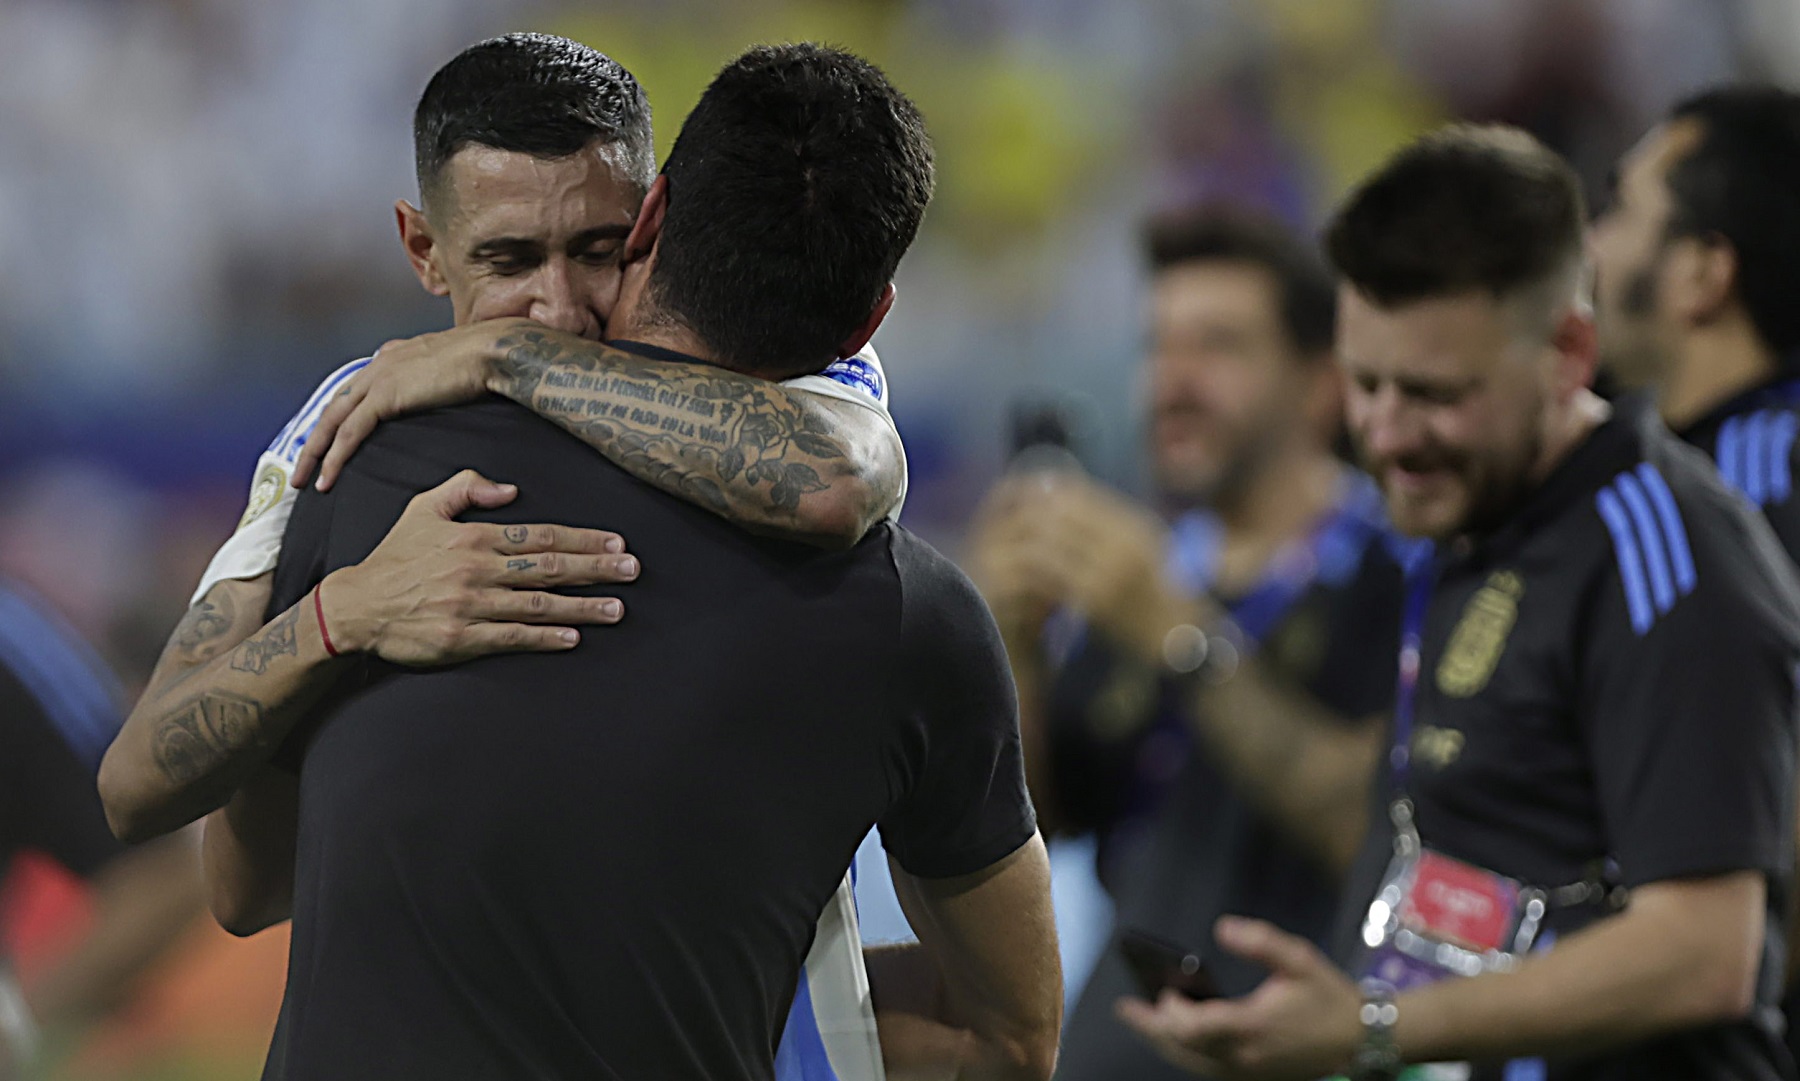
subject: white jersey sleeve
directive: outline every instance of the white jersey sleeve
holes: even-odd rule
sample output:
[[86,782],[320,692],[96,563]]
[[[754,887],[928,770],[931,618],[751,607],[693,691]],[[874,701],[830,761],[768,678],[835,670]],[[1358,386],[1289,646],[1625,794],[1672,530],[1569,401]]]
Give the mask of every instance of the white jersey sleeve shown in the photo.
[[[872,345],[866,345],[856,356],[836,361],[818,374],[805,376],[785,381],[784,386],[858,404],[875,412],[900,438],[889,409],[889,385],[880,361]],[[897,522],[907,494],[908,479],[904,452],[901,457],[901,476],[897,497],[886,517]]]
[[197,602],[220,581],[253,579],[276,568],[284,531],[298,493],[289,483],[297,458],[333,395],[343,383],[369,362],[366,357],[342,366],[322,382],[295,416],[281,430],[257,461],[245,510],[235,532],[217,552],[206,569],[189,604]]

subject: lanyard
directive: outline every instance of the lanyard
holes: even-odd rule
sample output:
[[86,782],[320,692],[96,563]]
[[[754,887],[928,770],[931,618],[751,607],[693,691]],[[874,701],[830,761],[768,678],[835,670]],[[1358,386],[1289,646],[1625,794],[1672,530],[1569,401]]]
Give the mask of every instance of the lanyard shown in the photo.
[[1411,738],[1414,725],[1416,700],[1422,665],[1422,643],[1425,619],[1436,575],[1434,552],[1430,545],[1424,545],[1407,561],[1394,717],[1394,740],[1389,756],[1396,799],[1404,802],[1409,777]]

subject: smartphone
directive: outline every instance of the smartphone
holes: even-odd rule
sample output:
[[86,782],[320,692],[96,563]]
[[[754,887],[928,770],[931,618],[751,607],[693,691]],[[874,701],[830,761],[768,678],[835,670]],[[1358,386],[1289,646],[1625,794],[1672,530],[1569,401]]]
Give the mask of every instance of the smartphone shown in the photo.
[[1126,929],[1120,935],[1119,948],[1144,998],[1154,1000],[1166,989],[1172,989],[1186,997],[1197,1001],[1219,997],[1219,992],[1204,962],[1197,953],[1163,938],[1140,930]]

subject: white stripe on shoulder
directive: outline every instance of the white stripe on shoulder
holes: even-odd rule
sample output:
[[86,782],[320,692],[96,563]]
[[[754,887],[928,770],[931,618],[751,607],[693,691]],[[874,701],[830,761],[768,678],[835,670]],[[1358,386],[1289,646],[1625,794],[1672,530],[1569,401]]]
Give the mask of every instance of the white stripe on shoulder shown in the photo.
[[297,462],[298,455],[333,395],[344,382],[367,365],[371,358],[362,358],[345,364],[325,379],[313,393],[301,409],[284,427],[267,449],[267,453],[274,455],[290,466]]

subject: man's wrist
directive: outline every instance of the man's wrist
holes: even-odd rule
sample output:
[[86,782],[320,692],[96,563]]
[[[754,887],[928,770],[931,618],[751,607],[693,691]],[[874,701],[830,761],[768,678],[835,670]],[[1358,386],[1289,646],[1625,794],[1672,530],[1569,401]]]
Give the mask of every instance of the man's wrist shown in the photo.
[[526,362],[523,350],[517,349],[520,334],[528,332],[549,333],[551,329],[525,319],[515,318],[489,324],[489,336],[478,352],[482,383],[489,392],[526,404],[519,396],[521,386],[534,386],[538,380],[522,378],[525,373],[518,370],[519,365]]
[[1398,1048],[1395,1033],[1399,1018],[1399,1009],[1392,994],[1382,991],[1371,991],[1364,994],[1358,1010],[1357,1018],[1360,1029],[1360,1039],[1351,1057],[1348,1075],[1353,1081],[1395,1081],[1405,1066]]
[[314,608],[321,642],[333,656],[365,652],[371,649],[380,631],[376,621],[361,611],[356,601],[359,596],[355,583],[355,566],[340,569],[329,574],[315,587],[316,595],[310,595],[304,603]]

